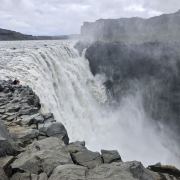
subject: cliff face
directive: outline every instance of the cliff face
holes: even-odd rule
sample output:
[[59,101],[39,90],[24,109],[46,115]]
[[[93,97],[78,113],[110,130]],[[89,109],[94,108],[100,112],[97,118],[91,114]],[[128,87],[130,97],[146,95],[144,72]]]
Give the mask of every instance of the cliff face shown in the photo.
[[119,41],[127,43],[139,43],[151,41],[157,41],[166,42],[170,40],[171,41],[179,41],[180,33],[180,11],[177,12],[173,14],[166,14],[148,19],[136,18],[131,18],[109,19],[101,19],[91,23],[89,22],[85,22],[82,27],[81,30],[82,39],[89,42],[94,41],[106,41],[110,42],[115,41]]
[[66,129],[61,123],[56,121],[52,113],[42,114],[40,110],[41,107],[39,99],[31,88],[22,86],[17,82],[9,81],[0,81],[0,152],[0,180],[63,180],[93,180],[91,179],[117,180],[121,179],[126,180],[135,180],[139,179],[144,180],[167,180],[171,179],[178,180],[180,176],[180,171],[174,167],[157,164],[146,168],[139,162],[135,161],[129,162],[122,162],[121,158],[118,152],[114,150],[102,150],[101,153],[88,150],[85,146],[85,142],[79,142],[79,141],[70,143]]

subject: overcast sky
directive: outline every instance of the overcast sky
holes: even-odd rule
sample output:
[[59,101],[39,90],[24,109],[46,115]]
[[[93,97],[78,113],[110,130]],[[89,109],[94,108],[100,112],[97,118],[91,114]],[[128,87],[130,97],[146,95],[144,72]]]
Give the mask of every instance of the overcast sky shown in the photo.
[[145,18],[158,15],[164,13],[171,13],[177,11],[180,7],[180,0],[0,0],[0,27],[3,28],[19,31],[27,34],[42,35],[56,35],[78,33],[80,32],[80,27],[84,21],[94,21],[101,18],[111,18],[130,17],[134,16],[145,17]]

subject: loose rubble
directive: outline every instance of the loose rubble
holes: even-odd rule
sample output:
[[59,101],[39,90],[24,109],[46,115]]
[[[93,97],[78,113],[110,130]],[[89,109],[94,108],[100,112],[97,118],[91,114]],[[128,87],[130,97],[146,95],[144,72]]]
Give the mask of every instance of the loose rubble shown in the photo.
[[41,113],[41,109],[40,100],[30,87],[17,84],[15,86],[12,81],[0,81],[0,180],[99,180],[138,180],[169,180],[171,179],[176,180],[180,179],[180,171],[174,167],[170,166],[163,166],[159,164],[145,168],[141,163],[136,161],[128,162],[123,162],[119,153],[115,150],[101,150],[101,153],[97,152],[93,152],[87,149],[84,142],[77,141],[69,143],[69,139],[67,131],[62,123],[56,121],[52,113],[44,114]]

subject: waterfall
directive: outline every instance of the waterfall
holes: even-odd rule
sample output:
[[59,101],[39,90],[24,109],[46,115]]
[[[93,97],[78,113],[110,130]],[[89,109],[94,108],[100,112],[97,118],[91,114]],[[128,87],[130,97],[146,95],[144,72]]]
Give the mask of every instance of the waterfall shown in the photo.
[[23,41],[21,42],[0,42],[0,79],[18,78],[23,85],[29,85],[37,94],[40,98],[43,112],[53,112],[56,120],[62,122],[66,127],[71,141],[81,140],[85,140],[89,148],[93,150],[108,149],[118,149],[124,160],[139,160],[146,164],[144,165],[156,163],[160,161],[166,164],[174,164],[180,167],[180,161],[163,143],[163,137],[157,132],[155,127],[148,121],[142,103],[141,91],[137,88],[134,94],[122,98],[121,103],[115,107],[108,104],[108,99],[101,75],[94,77],[90,70],[88,60],[83,57],[80,57],[73,47],[74,41]]

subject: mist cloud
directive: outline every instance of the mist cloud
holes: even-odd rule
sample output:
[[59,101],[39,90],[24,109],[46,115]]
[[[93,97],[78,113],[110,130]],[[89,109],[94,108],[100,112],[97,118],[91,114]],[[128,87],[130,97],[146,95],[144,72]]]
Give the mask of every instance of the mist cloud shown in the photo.
[[164,13],[169,13],[177,11],[180,6],[180,0],[166,0],[166,2],[163,0],[153,0],[149,1],[141,0],[99,0],[101,1],[93,0],[32,0],[1,0],[0,13],[0,27],[14,30],[29,34],[42,35],[56,35],[63,34],[80,33],[80,27],[84,21],[93,21],[97,19],[104,18],[112,18],[129,17],[136,16],[145,17],[149,17],[157,15]]

